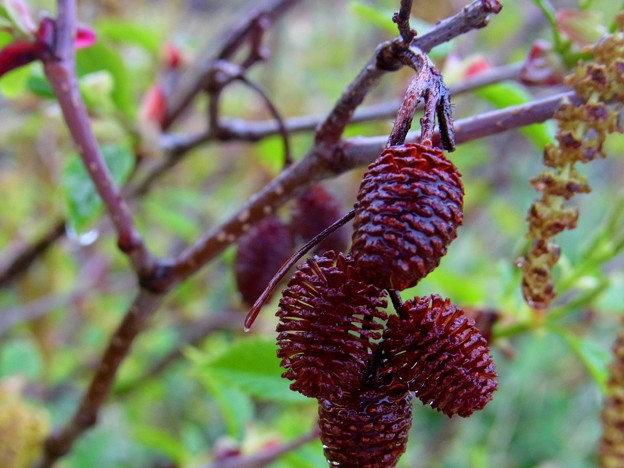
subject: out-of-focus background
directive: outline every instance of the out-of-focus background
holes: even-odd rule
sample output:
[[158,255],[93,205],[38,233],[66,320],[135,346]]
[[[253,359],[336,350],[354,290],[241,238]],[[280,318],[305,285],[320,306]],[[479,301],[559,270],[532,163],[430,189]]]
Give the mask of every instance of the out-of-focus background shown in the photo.
[[[542,170],[542,147],[555,134],[553,122],[460,145],[451,157],[462,173],[466,191],[465,223],[439,268],[403,297],[439,293],[466,307],[497,312],[492,348],[501,382],[491,404],[468,419],[450,419],[416,402],[408,450],[399,467],[594,467],[609,352],[623,310],[624,142],[620,134],[607,140],[608,158],[581,167],[594,190],[569,202],[581,208],[578,228],[558,236],[563,255],[554,273],[561,295],[552,307],[558,318],[545,326],[525,326],[534,312],[522,301],[517,260],[527,246],[525,214],[537,194],[528,181]],[[26,273],[0,289],[0,388],[24,404],[24,418],[35,418],[42,427],[61,424],[72,414],[103,348],[135,292],[134,280],[105,216],[83,199],[92,193],[81,181],[78,160],[39,64],[17,70],[0,79],[0,265],[8,263],[12,254],[68,216],[69,230]],[[170,294],[132,350],[97,426],[83,437],[60,467],[198,466],[227,449],[248,453],[295,437],[312,427],[317,404],[289,391],[287,382],[280,380],[273,345],[277,298],[267,305],[251,334],[242,333],[242,321],[247,311],[234,285],[234,246]],[[171,46],[181,55],[183,68],[209,56],[226,32],[258,3],[247,1],[108,1],[79,1],[80,20],[94,28],[100,38],[94,47],[79,51],[78,70],[96,134],[118,167],[120,179],[127,178],[138,158],[146,167],[164,157],[158,148],[159,136],[140,113],[147,92],[162,76],[164,50]],[[390,19],[399,2],[386,0],[318,1],[301,3],[272,26],[265,39],[271,58],[251,68],[250,77],[262,85],[283,116],[325,115],[380,42],[396,36]],[[224,219],[281,170],[283,157],[280,137],[269,137],[257,143],[212,143],[197,147],[130,207],[150,247],[159,255],[174,255],[204,232]],[[523,62],[535,40],[553,41],[553,30],[537,1],[503,1],[504,9],[485,30],[473,31],[438,48],[432,54],[451,86],[465,81],[471,65],[490,68]],[[556,92],[559,87],[530,87],[508,80],[452,98],[457,120],[491,109],[525,102]],[[255,120],[272,118],[256,94],[235,84],[224,94],[223,115]],[[415,1],[416,28],[422,32],[441,19],[462,9],[465,1]],[[554,8],[584,8],[608,29],[621,3],[608,0],[551,1]],[[324,467],[321,442],[313,441],[275,461],[273,467]],[[400,99],[412,73],[407,70],[385,76],[363,105]],[[352,205],[364,167],[325,182],[347,209]],[[181,134],[201,131],[206,125],[206,100],[202,97],[171,131]],[[393,120],[389,118],[349,126],[347,136],[388,134]],[[298,160],[311,145],[313,132],[292,134],[293,157]],[[32,15],[55,9],[53,2],[31,2]],[[199,337],[168,360],[161,360],[195,332]]]

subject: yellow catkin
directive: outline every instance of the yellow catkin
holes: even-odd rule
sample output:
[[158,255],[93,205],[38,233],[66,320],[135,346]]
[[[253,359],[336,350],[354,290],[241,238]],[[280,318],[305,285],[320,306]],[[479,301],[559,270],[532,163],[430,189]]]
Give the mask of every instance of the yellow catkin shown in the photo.
[[603,428],[603,432],[599,446],[599,466],[602,468],[620,468],[624,466],[624,328],[620,328],[620,330],[613,348],[613,360],[610,366],[610,375],[608,383],[608,392],[602,414]]
[[[546,309],[556,295],[552,277],[552,269],[560,257],[560,247],[552,241],[553,236],[566,229],[575,229],[579,210],[566,206],[565,202],[578,193],[588,193],[590,189],[585,177],[578,173],[575,166],[577,162],[585,163],[597,158],[606,156],[603,150],[603,144],[608,133],[618,131],[618,116],[624,106],[624,34],[620,32],[602,38],[592,47],[593,62],[581,62],[565,80],[586,103],[582,105],[572,105],[568,100],[562,103],[555,114],[558,126],[555,142],[546,146],[544,150],[544,163],[547,169],[530,181],[537,191],[542,192],[542,198],[534,202],[529,210],[527,218],[529,225],[527,236],[531,241],[528,251],[518,262],[523,271],[522,292],[528,304],[537,309]],[[624,15],[619,16],[620,23],[624,23]]]
[[30,403],[22,397],[20,389],[21,385],[17,379],[7,379],[0,382],[0,466],[4,468],[27,468],[34,462],[41,451],[42,444],[49,428],[49,423],[47,413]]

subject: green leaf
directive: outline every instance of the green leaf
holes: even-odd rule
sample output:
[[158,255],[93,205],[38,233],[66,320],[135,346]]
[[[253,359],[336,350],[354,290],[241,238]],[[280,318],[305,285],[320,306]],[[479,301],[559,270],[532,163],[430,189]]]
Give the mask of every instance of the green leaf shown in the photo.
[[54,98],[55,96],[54,92],[50,84],[45,76],[44,76],[42,71],[35,68],[38,64],[36,64],[30,69],[31,71],[26,82],[26,86],[29,91],[38,96],[45,98]]
[[24,93],[28,87],[28,82],[30,78],[33,65],[29,64],[29,65],[19,67],[3,75],[0,81],[0,92],[9,99],[15,99]]
[[608,367],[611,360],[611,352],[600,344],[589,338],[576,336],[566,330],[559,327],[552,326],[551,328],[557,335],[561,336],[579,358],[601,390],[606,393],[609,371]]
[[242,439],[245,431],[249,422],[253,420],[254,411],[254,407],[248,395],[236,388],[226,384],[217,374],[213,374],[210,370],[204,369],[200,373],[200,378],[202,382],[214,397],[218,404],[224,418],[228,431],[228,435],[236,439]]
[[[489,102],[498,108],[503,108],[523,104],[529,101],[531,98],[530,94],[520,85],[515,83],[496,83],[481,88],[475,91],[479,97]],[[545,144],[552,141],[552,137],[547,130],[547,126],[543,123],[539,124],[534,124],[521,128],[520,132],[531,141],[534,143],[537,148],[543,148]]]
[[163,197],[157,200],[150,198],[146,200],[145,205],[146,212],[150,219],[161,224],[185,240],[190,241],[197,237],[201,231],[193,216],[189,216],[188,207],[193,205],[185,205],[177,202],[174,197]]
[[186,466],[188,461],[187,451],[183,443],[176,437],[174,437],[166,431],[154,425],[138,425],[133,428],[133,434],[136,440],[147,446],[151,447],[166,455],[177,464],[182,466]]
[[[5,47],[3,46],[7,45],[15,40],[14,36],[8,32],[4,30],[0,30],[0,47]],[[0,26],[3,26],[1,20],[0,22]]]
[[29,378],[36,379],[40,377],[43,365],[42,357],[37,347],[31,341],[22,340],[18,341],[14,341],[3,344],[0,350],[0,377],[11,375],[23,375]]
[[[69,221],[72,228],[77,232],[82,232],[99,216],[103,207],[103,203],[83,163],[78,154],[74,154],[68,160],[62,175],[62,184],[67,203]],[[134,155],[129,145],[125,144],[102,145],[101,149],[105,162],[115,182],[119,185],[125,181],[131,172],[134,162]]]
[[134,44],[140,46],[154,56],[158,55],[162,41],[162,28],[154,28],[153,25],[142,24],[132,21],[117,19],[108,19],[98,22],[96,28],[99,38]]
[[111,94],[113,101],[120,110],[129,117],[133,117],[136,111],[136,106],[131,85],[134,81],[127,68],[123,59],[119,53],[112,48],[100,42],[99,42],[87,48],[78,51],[76,64],[79,76],[101,71],[108,71],[113,78],[114,82],[114,86]]
[[397,25],[392,20],[394,12],[393,10],[376,7],[357,1],[352,1],[349,6],[354,15],[394,35],[398,35]]
[[236,342],[219,356],[206,363],[206,369],[213,375],[229,385],[233,385],[255,397],[268,401],[297,403],[306,402],[307,398],[296,392],[290,391],[288,381],[282,378],[278,359],[276,355],[277,348],[274,341],[263,338],[251,338]]

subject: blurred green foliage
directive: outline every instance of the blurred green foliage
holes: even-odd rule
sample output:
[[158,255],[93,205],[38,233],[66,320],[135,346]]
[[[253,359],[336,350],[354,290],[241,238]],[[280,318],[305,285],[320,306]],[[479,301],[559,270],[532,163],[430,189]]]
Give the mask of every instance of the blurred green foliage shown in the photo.
[[[610,157],[583,168],[595,192],[574,201],[582,211],[577,229],[560,235],[563,257],[555,272],[560,298],[544,317],[522,302],[515,260],[524,250],[525,213],[536,194],[527,180],[541,172],[541,146],[551,138],[547,125],[537,125],[459,146],[452,158],[462,172],[467,195],[464,225],[439,268],[403,297],[439,292],[464,306],[494,309],[500,314],[492,343],[501,383],[492,403],[469,419],[449,419],[416,403],[413,431],[401,467],[593,467],[609,347],[623,311],[624,211],[622,135],[613,136],[608,143]],[[14,284],[0,290],[0,379],[20,375],[27,381],[32,396],[49,414],[53,424],[61,424],[72,414],[99,355],[130,302],[135,286],[96,197],[72,146],[38,64],[29,65],[0,79],[3,147],[0,151],[0,187],[5,207],[0,218],[0,243],[4,258],[48,228],[55,218],[68,214],[78,233],[91,226],[97,234],[89,241],[74,235],[54,246],[36,266]],[[290,391],[279,369],[273,342],[277,299],[268,304],[251,334],[241,333],[245,309],[233,285],[233,247],[175,290],[133,348],[97,426],[83,437],[60,466],[67,468],[156,466],[169,462],[195,467],[212,459],[213,448],[229,436],[243,453],[252,453],[277,441],[287,441],[313,428],[316,403]],[[81,2],[81,19],[98,31],[99,44],[78,53],[78,69],[96,132],[118,183],[126,180],[136,165],[149,167],[163,156],[142,151],[145,138],[139,117],[141,99],[162,71],[161,52],[167,42],[175,44],[190,64],[205,44],[215,44],[236,10],[209,2],[160,2],[157,9],[148,2],[86,2]],[[285,116],[325,113],[381,41],[395,35],[389,15],[398,5],[398,0],[306,3],[293,11],[267,34],[273,57],[251,71]],[[281,169],[283,158],[281,141],[273,136],[254,145],[236,142],[198,146],[131,207],[151,248],[160,255],[173,255],[229,215]],[[478,52],[496,66],[523,59],[536,38],[552,39],[554,30],[535,3],[504,1],[504,11],[488,25],[434,51],[440,64],[449,53],[463,60]],[[505,81],[453,99],[457,117],[528,101],[550,91]],[[235,87],[225,92],[224,114],[255,119],[270,118],[263,104],[252,94]],[[325,465],[320,443],[314,441],[286,455],[271,466],[311,468]],[[386,77],[365,103],[399,98],[411,75],[407,70]],[[363,167],[326,183],[351,207]],[[424,19],[418,30],[454,11],[456,1],[415,2]],[[235,319],[190,346],[183,344],[200,322],[226,312]],[[347,135],[387,135],[391,122],[383,120],[351,126]],[[204,100],[200,100],[177,131],[201,130],[205,122]],[[579,3],[610,20],[618,2],[595,1]],[[311,146],[311,134],[293,135],[293,153],[297,159]],[[147,371],[182,343],[179,356],[157,373]],[[2,316],[12,311],[22,312],[23,319],[7,331],[2,328]],[[101,71],[111,94],[89,88],[89,80]],[[38,304],[43,313],[27,315]],[[32,2],[50,8],[52,2]]]

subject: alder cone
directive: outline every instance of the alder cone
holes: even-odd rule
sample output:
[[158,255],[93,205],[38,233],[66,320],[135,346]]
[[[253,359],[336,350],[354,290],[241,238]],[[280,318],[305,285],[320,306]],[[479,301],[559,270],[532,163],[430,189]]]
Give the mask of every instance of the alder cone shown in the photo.
[[[298,197],[293,207],[291,223],[294,234],[306,243],[339,219],[343,217],[344,211],[337,199],[321,184],[314,184]],[[332,233],[317,245],[314,252],[321,253],[329,250],[340,251],[345,251],[348,244],[348,238],[346,227],[341,227]]]
[[319,419],[320,437],[326,457],[331,466],[370,468],[386,468],[395,466],[402,453],[405,451],[410,427],[412,423],[412,412],[411,397],[407,391],[400,396],[388,396],[384,387],[364,392],[342,405],[328,400],[319,399]]
[[289,227],[276,216],[268,216],[252,228],[240,238],[235,263],[235,274],[237,286],[244,302],[252,306],[256,300],[262,293],[274,275],[282,265],[293,253],[295,246],[293,236]]
[[355,206],[354,232],[352,242],[352,253],[361,272],[362,278],[381,288],[402,290],[413,286],[439,265],[440,259],[446,254],[448,245],[456,236],[456,230],[463,220],[463,185],[456,167],[448,160],[439,149],[417,144],[407,144],[386,148],[375,162],[370,165],[362,180]]
[[359,279],[352,258],[330,251],[321,256],[315,256],[300,265],[284,291],[279,304],[277,332],[278,356],[285,371],[282,376],[293,381],[290,388],[307,396],[335,401],[346,398],[354,391],[359,389],[367,375],[371,359],[380,339],[387,315],[382,309],[386,306],[385,292]]
[[435,294],[405,302],[398,310],[399,316],[390,316],[383,338],[383,352],[385,357],[381,373],[391,373],[409,388],[425,405],[429,405],[451,417],[456,414],[465,417],[482,408],[490,401],[497,386],[495,368],[485,339],[476,327],[474,321],[448,300]]

